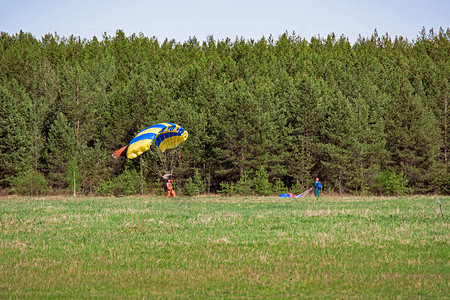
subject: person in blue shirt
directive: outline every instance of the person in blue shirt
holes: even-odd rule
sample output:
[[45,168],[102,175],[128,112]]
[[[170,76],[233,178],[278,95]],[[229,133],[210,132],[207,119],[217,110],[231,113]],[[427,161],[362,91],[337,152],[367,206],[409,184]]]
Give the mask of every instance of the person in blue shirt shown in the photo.
[[315,197],[320,197],[320,189],[322,189],[322,185],[320,181],[319,182],[319,178],[316,178],[316,180],[314,184],[315,191],[314,193]]

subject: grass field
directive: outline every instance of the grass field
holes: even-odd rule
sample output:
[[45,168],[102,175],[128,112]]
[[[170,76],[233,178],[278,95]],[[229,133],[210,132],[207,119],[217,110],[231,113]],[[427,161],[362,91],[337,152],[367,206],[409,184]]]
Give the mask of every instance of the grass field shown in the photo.
[[450,260],[450,247],[449,219],[444,209],[450,207],[450,197],[440,198],[445,213],[442,219],[435,197],[400,197],[396,198],[364,197],[283,198],[269,197],[208,197],[167,199],[143,196],[121,198],[65,197],[8,197],[0,199],[0,298],[111,298],[120,297],[207,298],[214,297],[237,298],[297,298],[302,297],[327,298],[449,298]]

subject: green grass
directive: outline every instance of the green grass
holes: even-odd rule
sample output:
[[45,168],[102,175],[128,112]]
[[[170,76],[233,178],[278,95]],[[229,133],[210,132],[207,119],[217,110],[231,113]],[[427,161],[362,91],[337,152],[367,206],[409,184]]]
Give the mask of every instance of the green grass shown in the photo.
[[[244,298],[295,298],[304,297],[323,298],[327,297],[340,298],[449,298],[449,286],[450,238],[448,216],[442,218],[434,197],[407,197],[391,198],[369,197],[334,197],[286,199],[271,197],[208,197],[167,199],[143,196],[122,198],[63,198],[59,197],[39,198],[9,197],[0,199],[0,298],[67,298],[164,297],[203,298],[207,297]],[[450,198],[440,197],[444,210],[450,206]]]

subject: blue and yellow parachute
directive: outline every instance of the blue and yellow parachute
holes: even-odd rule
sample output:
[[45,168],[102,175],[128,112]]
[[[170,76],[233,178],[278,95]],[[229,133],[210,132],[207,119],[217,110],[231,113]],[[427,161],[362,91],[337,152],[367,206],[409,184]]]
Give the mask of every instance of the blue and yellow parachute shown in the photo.
[[188,132],[181,126],[168,122],[166,123],[159,123],[146,128],[142,130],[132,139],[128,145],[114,152],[112,157],[118,158],[124,150],[128,147],[127,156],[129,159],[133,159],[150,149],[151,145],[156,145],[163,153],[168,149],[176,148],[188,138]]

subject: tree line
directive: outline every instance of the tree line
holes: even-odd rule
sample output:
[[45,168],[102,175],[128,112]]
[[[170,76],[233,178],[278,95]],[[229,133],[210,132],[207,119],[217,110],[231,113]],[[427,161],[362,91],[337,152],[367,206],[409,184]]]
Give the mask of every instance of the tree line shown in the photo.
[[217,40],[210,36],[203,41],[192,38],[182,43],[171,40],[160,41],[142,34],[127,36],[119,29],[114,36],[94,37],[90,40],[49,34],[37,40],[31,33],[0,33],[0,192],[5,193],[42,193],[66,191],[89,194],[146,193],[160,189],[160,178],[154,170],[156,159],[152,152],[130,161],[123,156],[116,160],[111,157],[112,152],[127,144],[138,131],[155,123],[172,122],[183,126],[190,134],[182,147],[174,174],[176,186],[191,193],[267,193],[294,189],[301,191],[311,186],[315,177],[319,177],[329,192],[364,194],[427,193],[450,194],[450,178],[448,170],[449,141],[450,29],[436,31],[423,28],[415,41],[375,33],[370,37],[361,37],[352,45],[345,36],[314,37],[308,40],[286,32],[275,40],[272,36],[246,40],[242,38]]

